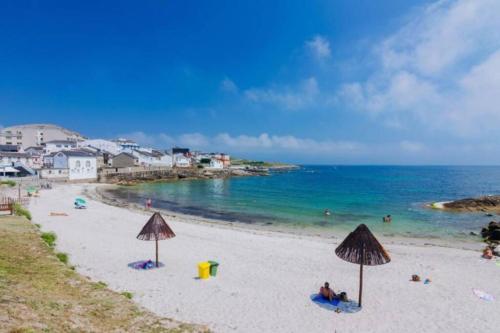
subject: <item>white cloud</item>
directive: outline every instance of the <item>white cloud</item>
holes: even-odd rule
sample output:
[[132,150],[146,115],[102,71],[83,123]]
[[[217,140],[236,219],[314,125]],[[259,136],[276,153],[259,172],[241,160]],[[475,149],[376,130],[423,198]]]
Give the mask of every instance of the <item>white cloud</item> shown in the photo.
[[189,133],[187,134],[183,134],[179,136],[177,140],[179,144],[180,145],[184,146],[200,148],[209,146],[210,144],[209,139],[203,135],[199,133]]
[[311,106],[315,101],[320,92],[316,78],[312,77],[304,80],[296,87],[292,89],[288,87],[281,88],[258,89],[256,88],[245,90],[245,96],[250,102],[257,103],[268,104],[289,110],[299,110]]
[[230,93],[237,93],[239,89],[238,88],[236,84],[230,79],[226,77],[225,79],[221,81],[220,88],[222,91]]
[[233,136],[227,133],[221,133],[212,137],[204,135],[200,133],[188,133],[179,135],[174,137],[163,133],[157,134],[147,134],[143,132],[132,132],[134,133],[120,135],[120,136],[134,140],[143,145],[165,148],[169,148],[173,146],[185,146],[194,149],[204,149],[213,151],[242,152],[277,152],[281,153],[292,152],[304,155],[319,154],[347,154],[359,152],[364,149],[364,145],[356,142],[328,140],[316,140],[308,138],[301,138],[291,135],[272,135],[265,133],[256,136],[246,135],[241,135]]
[[330,45],[329,41],[325,38],[321,36],[318,35],[313,38],[312,39],[305,42],[305,43],[306,48],[318,59],[320,60],[331,57],[331,52]]
[[385,39],[377,49],[379,67],[366,81],[348,83],[342,86],[337,93],[337,99],[355,108],[371,112],[386,120],[390,119],[395,120],[404,127],[403,120],[414,126],[420,125],[427,129],[451,133],[458,136],[476,136],[482,133],[497,131],[497,127],[500,122],[500,93],[500,79],[497,74],[500,70],[500,40],[498,33],[500,29],[500,1],[494,0],[471,1],[467,0],[441,1],[424,8],[415,14],[414,18],[393,35]]
[[483,0],[479,1],[465,0],[443,0],[428,6],[419,12],[416,12],[413,20],[409,22],[396,33],[385,40],[380,50],[384,66],[388,68],[408,68],[420,74],[429,76],[438,75],[475,55],[480,55],[486,52],[494,50],[500,46],[500,42],[497,32],[500,28],[499,14],[500,10],[500,3],[496,0]]
[[365,143],[354,141],[304,138],[291,135],[275,135],[264,133],[257,135],[233,135],[226,133],[220,133],[213,136],[209,136],[199,133],[189,133],[173,136],[162,133],[158,134],[147,134],[143,132],[128,133],[120,137],[135,138],[143,145],[166,149],[176,146],[188,147],[194,150],[213,151],[220,151],[243,157],[258,158],[265,156],[274,160],[301,161],[329,163],[378,163],[389,164],[393,163],[426,164],[444,163],[449,164],[492,164],[500,162],[496,154],[500,149],[500,144],[493,142],[479,145],[471,144],[452,144],[441,142],[434,142],[431,146],[422,142],[408,140],[373,143]]

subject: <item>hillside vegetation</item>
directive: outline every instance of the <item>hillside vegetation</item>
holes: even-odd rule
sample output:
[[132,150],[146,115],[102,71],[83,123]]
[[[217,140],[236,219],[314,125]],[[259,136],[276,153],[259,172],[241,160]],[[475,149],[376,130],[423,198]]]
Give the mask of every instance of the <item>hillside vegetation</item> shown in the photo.
[[204,327],[180,323],[176,321],[159,317],[139,307],[131,300],[132,294],[125,292],[121,294],[107,289],[105,283],[94,283],[79,275],[66,264],[68,257],[60,253],[55,253],[52,247],[48,245],[46,234],[43,241],[37,228],[24,217],[10,216],[0,216],[0,332],[141,332],[208,332]]

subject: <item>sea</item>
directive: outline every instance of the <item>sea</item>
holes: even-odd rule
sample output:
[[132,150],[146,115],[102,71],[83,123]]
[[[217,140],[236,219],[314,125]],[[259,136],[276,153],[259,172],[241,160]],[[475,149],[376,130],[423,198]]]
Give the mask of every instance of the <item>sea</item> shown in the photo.
[[[150,197],[154,207],[191,215],[243,224],[265,225],[284,230],[293,229],[335,231],[349,232],[363,222],[373,231],[387,235],[429,238],[471,238],[471,232],[478,234],[483,226],[498,217],[482,213],[468,213],[446,212],[429,208],[430,203],[494,194],[500,194],[500,167],[487,166],[328,166],[303,165],[297,169],[273,172],[268,176],[235,177],[224,179],[184,180],[172,182],[148,183],[131,186],[123,186],[110,190],[113,197],[142,205]],[[385,215],[391,215],[392,223],[382,223]],[[325,215],[326,208],[330,211],[331,215]]]

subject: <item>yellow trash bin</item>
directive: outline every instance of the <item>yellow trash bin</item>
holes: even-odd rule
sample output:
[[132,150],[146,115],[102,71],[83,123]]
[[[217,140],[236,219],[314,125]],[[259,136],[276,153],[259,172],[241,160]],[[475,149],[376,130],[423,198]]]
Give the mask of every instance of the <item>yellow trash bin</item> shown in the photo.
[[199,265],[198,266],[199,278],[202,279],[208,279],[210,276],[210,263],[206,262],[201,262],[197,264]]

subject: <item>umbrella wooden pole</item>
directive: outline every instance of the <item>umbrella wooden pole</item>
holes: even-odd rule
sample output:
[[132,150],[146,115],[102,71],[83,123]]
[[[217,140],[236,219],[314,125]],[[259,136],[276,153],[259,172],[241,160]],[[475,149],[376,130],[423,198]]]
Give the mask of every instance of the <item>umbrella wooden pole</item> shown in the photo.
[[159,267],[158,258],[158,240],[157,238],[155,242],[156,244],[156,267]]
[[360,273],[360,277],[359,296],[359,300],[358,302],[360,308],[362,305],[362,298],[363,280],[363,271],[364,253],[364,244],[363,244],[361,252],[361,256]]

